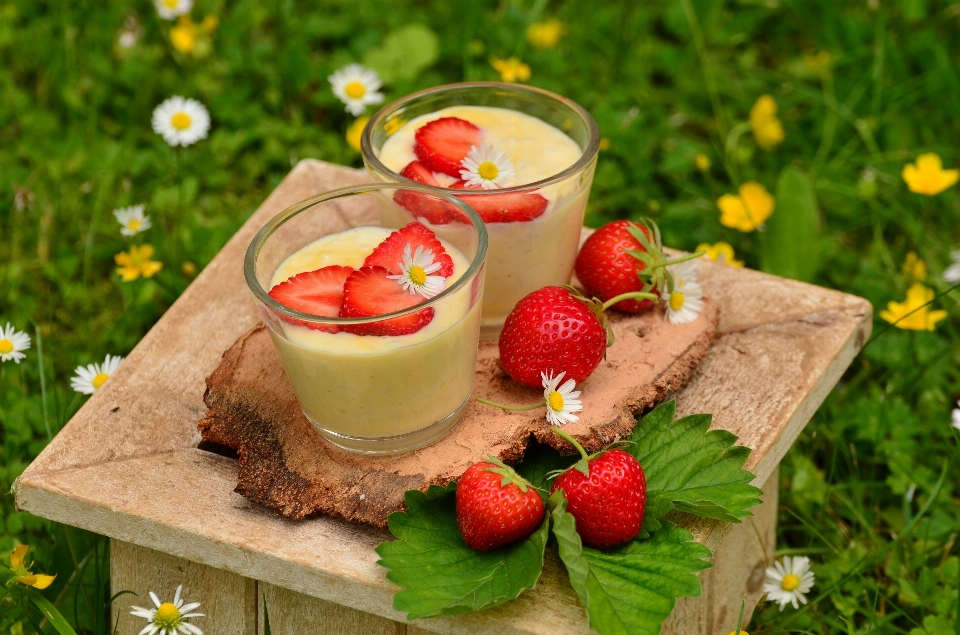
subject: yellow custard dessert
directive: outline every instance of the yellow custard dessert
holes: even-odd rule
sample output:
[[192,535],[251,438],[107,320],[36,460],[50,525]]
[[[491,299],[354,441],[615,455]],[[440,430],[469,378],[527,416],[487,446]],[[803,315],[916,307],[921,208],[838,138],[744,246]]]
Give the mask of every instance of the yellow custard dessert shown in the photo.
[[[541,287],[568,283],[573,269],[592,175],[591,168],[580,175],[546,185],[532,192],[546,199],[546,207],[534,218],[507,222],[484,213],[475,194],[463,195],[462,200],[475,208],[485,222],[489,239],[486,285],[482,313],[483,337],[490,340],[496,337],[507,315],[522,297]],[[435,120],[451,117],[464,120],[482,130],[482,142],[505,154],[512,165],[513,175],[509,188],[526,185],[553,177],[575,164],[583,154],[579,145],[559,129],[537,118],[518,111],[503,108],[465,105],[449,107],[409,120],[384,142],[377,156],[386,167],[398,174],[419,158],[416,151],[418,130]],[[385,224],[397,225],[409,221],[406,211],[397,205],[385,204],[380,207]],[[456,231],[456,223],[431,223],[430,219],[418,218],[440,237]],[[447,173],[433,173],[436,183],[442,187],[463,188],[461,180]],[[481,190],[489,202],[498,189]],[[506,193],[501,195],[505,201],[518,200],[516,194]]]
[[[483,285],[468,284],[433,304],[434,318],[418,332],[401,335],[359,335],[347,332],[327,332],[288,322],[281,323],[282,334],[270,331],[303,412],[325,438],[369,439],[407,435],[460,415],[473,389],[480,318],[480,300],[474,296]],[[359,269],[366,258],[393,231],[382,227],[364,226],[320,238],[287,257],[273,273],[271,288],[301,273],[336,264]],[[470,260],[450,242],[440,241],[453,263],[455,272],[445,280],[448,288],[469,269]]]

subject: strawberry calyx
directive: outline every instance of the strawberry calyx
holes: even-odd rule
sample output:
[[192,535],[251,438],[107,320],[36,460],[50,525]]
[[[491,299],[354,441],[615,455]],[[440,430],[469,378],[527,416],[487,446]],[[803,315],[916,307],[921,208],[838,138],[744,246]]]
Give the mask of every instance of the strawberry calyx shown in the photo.
[[494,456],[488,455],[485,460],[490,463],[494,464],[494,467],[485,467],[484,470],[492,473],[501,476],[500,486],[505,487],[511,484],[515,485],[520,489],[522,493],[526,494],[530,488],[535,489],[534,486],[521,476],[512,468]]
[[635,299],[647,299],[655,301],[659,300],[659,296],[645,291],[623,293],[612,298],[606,302],[603,302],[596,297],[588,298],[583,295],[579,290],[569,285],[559,285],[567,290],[575,299],[584,303],[596,317],[599,323],[603,328],[607,336],[607,347],[611,347],[614,342],[614,335],[611,327],[606,319],[605,310],[624,300]]
[[[626,229],[629,234],[640,243],[642,250],[624,250],[623,252],[641,261],[645,267],[636,273],[643,283],[641,291],[649,293],[658,292],[666,288],[672,291],[675,283],[667,266],[698,258],[706,252],[701,251],[670,259],[663,251],[661,234],[658,225],[650,219],[645,218],[637,222],[631,222],[627,224]],[[612,299],[605,304],[612,306],[623,299],[630,299],[622,295]]]

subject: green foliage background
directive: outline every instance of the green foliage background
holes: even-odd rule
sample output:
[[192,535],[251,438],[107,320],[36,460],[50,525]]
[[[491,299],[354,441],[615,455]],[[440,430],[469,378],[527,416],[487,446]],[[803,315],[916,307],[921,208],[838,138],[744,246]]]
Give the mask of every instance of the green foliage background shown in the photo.
[[[951,168],[960,161],[960,4],[934,0],[680,0],[675,2],[417,1],[329,0],[323,3],[196,0],[194,21],[213,14],[221,21],[203,55],[184,56],[169,46],[169,27],[148,2],[6,0],[0,3],[0,317],[35,338],[24,363],[0,363],[0,489],[5,490],[85,400],[68,387],[74,367],[129,351],[191,280],[189,262],[201,269],[298,160],[311,157],[359,167],[359,156],[343,139],[351,119],[331,93],[325,77],[347,62],[367,60],[386,70],[388,100],[427,86],[461,80],[498,79],[487,59],[517,55],[532,67],[531,83],[568,95],[593,112],[609,145],[600,158],[587,223],[652,215],[660,224],[667,244],[689,250],[701,242],[729,241],[749,266],[771,268],[866,297],[878,311],[910,286],[900,270],[907,251],[916,251],[929,265],[926,284],[945,292],[940,275],[960,241],[960,204],[957,187],[930,199],[907,191],[899,171],[922,151],[937,151]],[[818,578],[809,605],[798,611],[762,606],[749,632],[953,634],[958,600],[960,512],[956,436],[949,413],[960,393],[960,296],[953,291],[937,301],[950,315],[932,332],[906,332],[882,326],[785,460],[782,472],[779,553],[810,555]],[[60,574],[46,593],[80,629],[105,634],[105,540],[14,511],[12,495],[0,498],[0,553],[23,541],[33,545],[38,570]],[[769,232],[742,233],[720,226],[715,200],[749,179],[776,193],[778,181],[809,184],[816,199],[815,218],[804,190],[786,205],[798,215],[771,218]],[[178,154],[149,128],[152,108],[174,93],[197,98],[208,106],[214,124],[209,138]],[[760,150],[743,124],[755,99],[766,92],[777,100],[787,139],[772,152]],[[131,243],[152,243],[165,269],[151,280],[121,283],[112,258]],[[111,210],[144,202],[156,226],[131,241],[121,238]],[[523,38],[527,24],[550,17],[560,18],[569,29],[556,48],[533,51]],[[0,631],[42,628],[39,618],[1,596]],[[419,52],[413,71],[395,61],[424,36],[410,37],[410,25],[421,25],[436,35],[436,52]],[[132,49],[118,47],[118,32],[132,16],[143,34]],[[704,175],[693,166],[697,152],[712,158],[714,168]],[[805,58],[826,51],[833,64],[815,70]]]

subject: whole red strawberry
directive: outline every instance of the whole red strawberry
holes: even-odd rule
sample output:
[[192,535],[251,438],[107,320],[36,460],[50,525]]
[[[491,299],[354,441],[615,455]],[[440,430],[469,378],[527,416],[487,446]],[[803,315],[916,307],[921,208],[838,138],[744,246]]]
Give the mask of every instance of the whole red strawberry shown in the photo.
[[630,540],[638,534],[642,525],[646,500],[646,486],[644,472],[637,459],[622,449],[611,449],[589,457],[581,446],[568,435],[554,430],[572,442],[581,453],[583,459],[556,478],[550,492],[562,489],[568,502],[567,511],[576,519],[576,529],[585,545],[596,548],[609,548]]
[[499,338],[500,364],[513,379],[529,387],[540,388],[542,384],[541,373],[556,374],[563,372],[578,383],[586,379],[595,369],[603,358],[606,348],[613,343],[612,332],[608,329],[603,312],[606,306],[598,300],[585,298],[572,288],[551,286],[534,291],[521,299],[507,317]]
[[456,494],[456,509],[459,528],[466,544],[474,549],[486,551],[526,538],[541,526],[545,514],[543,502],[537,490],[512,469],[490,456],[490,461],[479,462],[469,467],[459,479]]
[[[589,295],[595,296],[605,302],[619,295],[634,291],[643,291],[659,295],[664,286],[666,258],[662,251],[659,229],[651,220],[642,224],[625,220],[619,220],[600,227],[585,241],[578,255],[575,265],[576,275]],[[613,307],[624,312],[638,313],[651,308],[656,303],[651,299],[631,300],[620,300]]]

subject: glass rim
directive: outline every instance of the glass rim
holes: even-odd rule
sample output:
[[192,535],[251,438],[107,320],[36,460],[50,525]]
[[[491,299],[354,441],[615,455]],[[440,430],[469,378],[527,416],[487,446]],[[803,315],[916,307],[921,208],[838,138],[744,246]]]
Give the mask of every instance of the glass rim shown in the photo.
[[[409,94],[382,107],[372,116],[363,129],[361,137],[361,155],[376,171],[395,176],[403,182],[417,183],[386,167],[373,151],[372,140],[373,126],[389,113],[400,112],[409,102],[438,93],[475,88],[482,89],[505,89],[517,92],[524,92],[552,99],[570,108],[586,123],[589,135],[587,147],[579,159],[566,169],[554,175],[531,183],[492,190],[457,190],[469,196],[524,192],[545,187],[562,181],[584,170],[598,156],[600,143],[600,133],[598,125],[590,113],[576,102],[568,98],[548,90],[531,86],[501,82],[460,82],[433,87]],[[450,189],[437,186],[428,186],[435,192]]]
[[[255,235],[246,251],[244,259],[244,275],[247,285],[257,300],[277,313],[301,321],[319,324],[347,325],[372,323],[411,314],[433,305],[450,296],[474,278],[484,263],[488,244],[488,237],[484,222],[471,207],[445,190],[417,184],[412,185],[393,183],[372,183],[335,189],[303,200],[287,208],[270,219]],[[257,258],[269,238],[284,224],[301,213],[316,205],[348,196],[374,193],[381,190],[411,190],[437,197],[451,204],[468,217],[477,233],[478,243],[476,253],[466,271],[449,287],[435,296],[406,309],[381,315],[349,318],[316,315],[296,310],[273,299],[257,279],[256,268]]]

